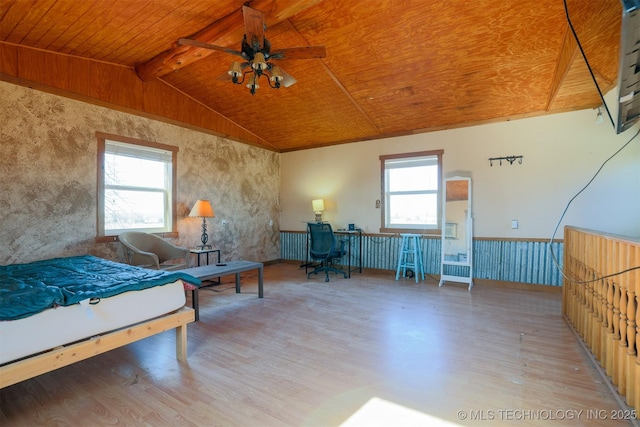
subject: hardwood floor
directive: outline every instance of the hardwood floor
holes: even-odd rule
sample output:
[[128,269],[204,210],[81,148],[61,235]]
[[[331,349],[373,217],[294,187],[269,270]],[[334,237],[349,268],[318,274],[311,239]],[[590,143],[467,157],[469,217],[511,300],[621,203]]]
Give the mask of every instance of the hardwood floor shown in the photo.
[[265,267],[265,297],[258,300],[256,275],[243,276],[243,294],[236,294],[231,282],[200,292],[200,322],[189,325],[189,356],[186,365],[175,360],[174,333],[167,332],[0,390],[0,426],[70,425],[99,426],[322,426],[489,425],[630,426],[630,421],[612,420],[620,409],[561,316],[561,294],[477,286],[469,293],[465,285],[447,284],[441,289],[433,279],[417,284],[411,279],[395,280],[394,272],[355,274],[348,280],[334,275],[328,284],[321,278],[306,280],[304,272],[290,263]]

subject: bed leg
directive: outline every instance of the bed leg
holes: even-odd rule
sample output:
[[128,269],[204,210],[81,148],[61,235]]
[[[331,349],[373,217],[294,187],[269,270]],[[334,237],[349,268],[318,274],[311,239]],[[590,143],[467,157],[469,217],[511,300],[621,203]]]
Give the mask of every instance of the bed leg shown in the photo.
[[187,327],[186,323],[176,327],[176,358],[180,361],[187,361]]

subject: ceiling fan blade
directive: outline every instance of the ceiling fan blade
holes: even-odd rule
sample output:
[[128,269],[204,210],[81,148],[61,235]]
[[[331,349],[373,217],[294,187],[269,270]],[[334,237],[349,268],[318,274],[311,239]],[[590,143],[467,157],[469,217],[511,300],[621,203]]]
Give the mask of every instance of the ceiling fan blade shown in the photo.
[[284,88],[289,87],[296,83],[297,81],[296,79],[280,67],[280,71],[283,77],[283,79],[281,83],[281,86],[286,87]]
[[180,38],[178,41],[178,45],[185,45],[212,50],[222,51],[223,52],[236,55],[243,56],[241,52],[231,49],[206,43],[195,40],[184,38]]
[[243,12],[245,32],[247,43],[256,51],[263,48],[264,38],[264,16],[263,12],[257,10],[247,6],[243,6]]
[[216,79],[218,81],[225,81],[223,82],[231,81],[232,79],[231,75],[227,72],[222,73],[224,74],[219,75]]
[[326,57],[326,48],[323,46],[307,46],[305,47],[297,47],[280,49],[276,51],[269,55],[269,59],[307,59],[322,58]]

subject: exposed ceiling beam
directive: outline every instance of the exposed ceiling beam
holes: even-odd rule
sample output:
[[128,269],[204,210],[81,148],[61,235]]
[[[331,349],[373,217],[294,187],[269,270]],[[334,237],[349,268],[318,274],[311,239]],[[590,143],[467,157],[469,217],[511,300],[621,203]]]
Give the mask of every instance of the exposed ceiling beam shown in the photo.
[[[148,61],[136,66],[136,72],[140,79],[147,81],[163,76],[201,59],[211,54],[212,50],[186,45],[179,45],[177,39],[169,49],[156,56]],[[209,25],[188,38],[207,43],[225,46],[235,44],[239,46],[244,33],[244,22],[241,9],[238,10]],[[250,7],[262,11],[265,15],[265,24],[269,27],[273,26],[318,3],[323,0],[289,0],[285,1],[271,0],[257,0],[248,2]]]

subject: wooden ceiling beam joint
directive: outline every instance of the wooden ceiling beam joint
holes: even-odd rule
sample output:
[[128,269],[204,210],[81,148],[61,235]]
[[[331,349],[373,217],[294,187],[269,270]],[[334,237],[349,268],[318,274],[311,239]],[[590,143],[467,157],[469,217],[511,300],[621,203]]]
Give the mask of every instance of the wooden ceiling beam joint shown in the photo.
[[546,109],[548,112],[555,99],[577,56],[578,52],[578,45],[573,34],[567,25],[562,46],[559,54],[555,71],[547,104]]

